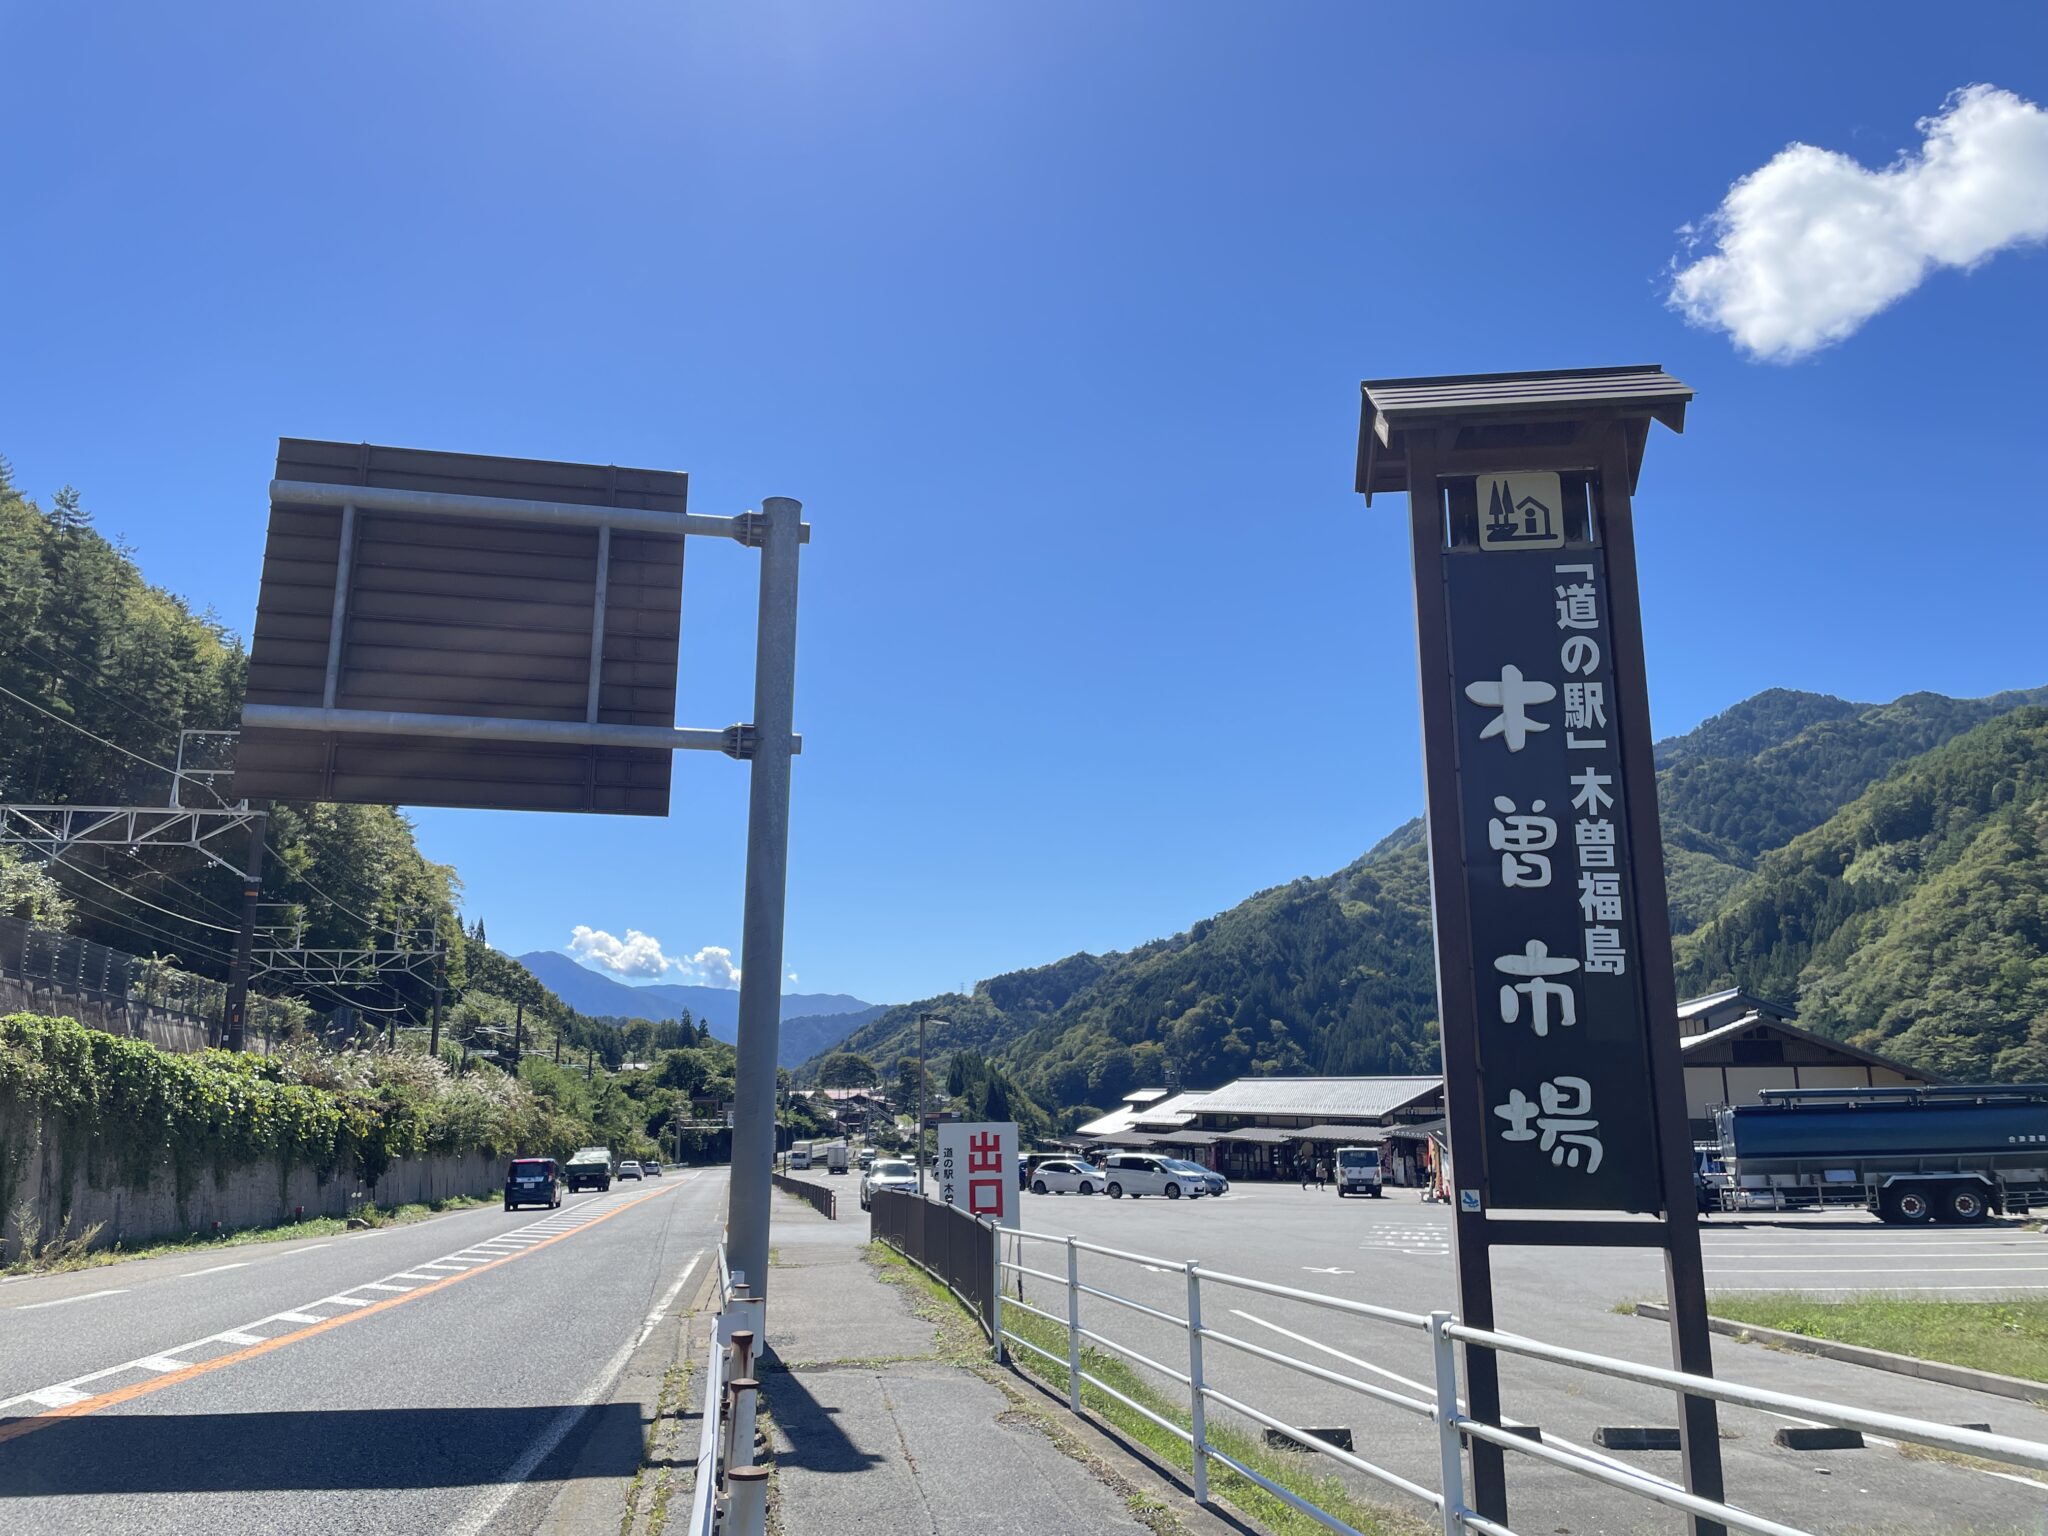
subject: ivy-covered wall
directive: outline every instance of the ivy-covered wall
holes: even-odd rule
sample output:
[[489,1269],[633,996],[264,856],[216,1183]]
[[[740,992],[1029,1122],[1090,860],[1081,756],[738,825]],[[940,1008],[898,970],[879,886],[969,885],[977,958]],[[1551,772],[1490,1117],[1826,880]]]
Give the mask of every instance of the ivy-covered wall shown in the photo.
[[11,1243],[23,1203],[46,1237],[67,1224],[76,1233],[107,1210],[162,1209],[122,1235],[131,1240],[205,1226],[197,1207],[217,1208],[232,1187],[236,1211],[265,1203],[275,1210],[234,1223],[281,1219],[297,1207],[346,1209],[346,1195],[412,1199],[381,1187],[395,1165],[460,1166],[462,1180],[488,1188],[501,1159],[527,1149],[549,1152],[567,1129],[553,1109],[503,1074],[459,1075],[424,1057],[357,1052],[339,1057],[310,1050],[264,1058],[214,1051],[179,1055],[62,1019],[15,1013],[0,1019],[0,1245]]

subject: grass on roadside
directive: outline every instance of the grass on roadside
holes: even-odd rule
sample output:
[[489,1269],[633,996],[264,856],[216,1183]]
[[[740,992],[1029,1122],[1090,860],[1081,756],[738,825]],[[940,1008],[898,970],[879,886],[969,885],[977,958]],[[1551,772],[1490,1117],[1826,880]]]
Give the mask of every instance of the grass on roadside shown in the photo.
[[[1362,1501],[1336,1475],[1312,1473],[1308,1455],[1273,1451],[1258,1440],[1210,1420],[1205,1431],[1210,1445],[1370,1536],[1410,1536],[1432,1528],[1415,1516]],[[1212,1459],[1209,1464],[1209,1489],[1278,1536],[1318,1536],[1327,1529],[1253,1482]],[[1128,1439],[1144,1445],[1158,1460],[1188,1472],[1192,1467],[1191,1443],[1084,1381],[1081,1401],[1090,1414]],[[1185,1431],[1191,1426],[1184,1398],[1160,1392],[1117,1356],[1089,1347],[1083,1351],[1083,1370]],[[1012,1309],[1004,1314],[1008,1330],[1066,1360],[1066,1331],[1033,1315]],[[906,1282],[966,1316],[957,1298],[902,1257],[878,1243],[871,1246],[879,1264],[906,1272]],[[1065,1396],[1066,1369],[1028,1350],[1011,1347],[1012,1361]]]
[[1879,1349],[1914,1357],[2048,1383],[2048,1301],[1920,1301],[1873,1295],[1826,1302],[1793,1292],[1735,1296],[1726,1294],[1710,1296],[1710,1310],[1717,1316],[1814,1338]]
[[[135,1260],[220,1248],[331,1235],[350,1229],[351,1223],[373,1227],[405,1225],[448,1212],[492,1204],[496,1197],[455,1196],[428,1202],[416,1202],[387,1207],[366,1204],[355,1206],[347,1216],[320,1217],[230,1230],[199,1232],[131,1247],[118,1242],[107,1248],[87,1249],[82,1239],[64,1234],[46,1241],[28,1243],[31,1252],[10,1263],[0,1264],[0,1275],[51,1274],[105,1266]],[[17,1229],[26,1231],[17,1212]]]

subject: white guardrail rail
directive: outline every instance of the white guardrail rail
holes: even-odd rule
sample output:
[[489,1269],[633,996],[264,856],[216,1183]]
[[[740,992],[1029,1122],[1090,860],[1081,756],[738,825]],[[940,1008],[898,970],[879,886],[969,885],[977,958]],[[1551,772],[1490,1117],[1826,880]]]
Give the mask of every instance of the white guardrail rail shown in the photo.
[[[1064,1317],[999,1291],[996,1312],[1000,1341],[1048,1360],[1066,1374],[1069,1407],[1079,1412],[1084,1382],[1192,1446],[1192,1490],[1198,1503],[1208,1500],[1208,1462],[1219,1462],[1332,1531],[1360,1536],[1353,1526],[1210,1444],[1204,1419],[1211,1404],[1288,1437],[1330,1461],[1400,1491],[1437,1511],[1445,1535],[1517,1536],[1465,1506],[1461,1437],[1469,1437],[1679,1511],[1760,1536],[1813,1536],[1808,1532],[1722,1502],[1695,1497],[1672,1483],[1578,1448],[1543,1442],[1467,1416],[1458,1392],[1456,1344],[1478,1346],[1567,1368],[1885,1437],[2021,1468],[2048,1472],[2048,1445],[1608,1358],[1515,1335],[1462,1326],[1447,1312],[1406,1312],[1203,1268],[1198,1262],[1162,1259],[1065,1236],[991,1227],[998,1274],[1033,1277],[1065,1291]],[[1433,1422],[1439,1451],[1440,1488],[1427,1487],[1321,1438],[1277,1414],[1218,1391],[1204,1379],[1204,1351],[1209,1345],[1237,1351]],[[1434,1360],[1434,1392],[1408,1394],[1294,1357],[1203,1324],[1204,1288],[1252,1292],[1427,1336]],[[1185,1316],[1081,1281],[1079,1260],[1083,1253],[1186,1276]],[[1084,1341],[1175,1382],[1186,1392],[1187,1424],[1168,1419],[1083,1368]],[[1152,1358],[1081,1321],[1084,1295],[1179,1329],[1187,1338],[1185,1360],[1175,1365]],[[1066,1332],[1065,1358],[1003,1326],[1009,1309],[1029,1314]],[[1065,1249],[1065,1274],[1024,1263],[1028,1243]],[[1004,1257],[1004,1240],[1015,1242],[1018,1258]]]
[[714,1335],[707,1350],[701,1401],[701,1429],[690,1515],[686,1528],[689,1536],[764,1536],[766,1514],[766,1471],[752,1465],[758,1393],[752,1365],[762,1345],[762,1308],[749,1291],[744,1276],[731,1271],[724,1242],[717,1249],[718,1304]]

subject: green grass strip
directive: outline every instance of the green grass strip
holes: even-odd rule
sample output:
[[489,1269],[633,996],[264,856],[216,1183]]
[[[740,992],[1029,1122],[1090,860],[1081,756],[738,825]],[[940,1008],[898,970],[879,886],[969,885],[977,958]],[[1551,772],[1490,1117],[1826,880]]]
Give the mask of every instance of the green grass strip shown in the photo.
[[[1271,1450],[1263,1441],[1217,1423],[1213,1406],[1205,1428],[1208,1444],[1369,1536],[1414,1536],[1435,1528],[1417,1517],[1362,1501],[1335,1475],[1312,1472],[1310,1455]],[[1208,1475],[1210,1491],[1279,1536],[1326,1536],[1328,1528],[1211,1458]],[[1085,1381],[1081,1401],[1090,1415],[1130,1440],[1143,1445],[1159,1460],[1191,1473],[1193,1460],[1192,1444]],[[1064,1402],[1067,1386],[1067,1331],[1018,1308],[1004,1309],[1005,1329],[1059,1357],[1058,1366],[1030,1350],[1010,1346],[1010,1358],[1017,1367],[1053,1387]],[[1192,1432],[1185,1399],[1159,1391],[1120,1358],[1083,1343],[1082,1369],[1167,1421]],[[880,1243],[874,1245],[881,1263],[903,1266],[914,1283],[971,1318],[956,1296]]]
[[1919,1301],[1876,1295],[1824,1301],[1796,1293],[1711,1296],[1710,1309],[1715,1316],[1801,1335],[2048,1383],[2048,1301]]

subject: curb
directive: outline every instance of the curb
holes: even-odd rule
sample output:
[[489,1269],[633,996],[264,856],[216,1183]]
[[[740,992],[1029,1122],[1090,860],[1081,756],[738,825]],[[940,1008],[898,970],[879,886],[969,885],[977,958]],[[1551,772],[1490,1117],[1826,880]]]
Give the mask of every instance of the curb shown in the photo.
[[[1857,1346],[1710,1316],[1707,1323],[1712,1332],[1740,1339],[1746,1338],[1823,1358],[1860,1365],[1920,1379],[2027,1402],[2048,1401],[2048,1384],[1894,1353],[1865,1346]],[[1655,1320],[1668,1320],[1668,1308],[1660,1303],[1637,1303],[1634,1315]]]

